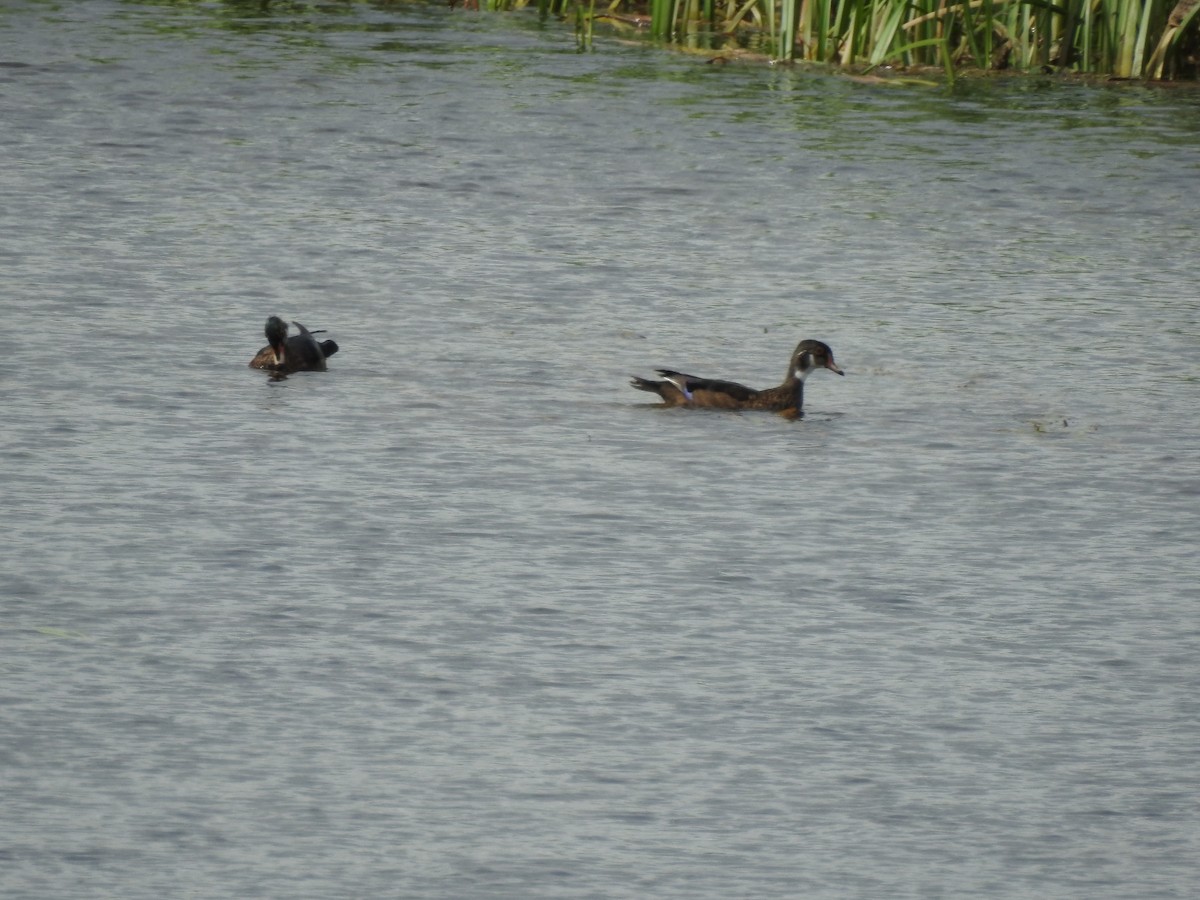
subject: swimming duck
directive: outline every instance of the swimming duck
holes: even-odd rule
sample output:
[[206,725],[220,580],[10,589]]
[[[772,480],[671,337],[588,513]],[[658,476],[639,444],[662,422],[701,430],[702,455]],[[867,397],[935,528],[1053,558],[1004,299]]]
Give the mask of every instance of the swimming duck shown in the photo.
[[802,417],[803,387],[805,378],[818,368],[828,369],[840,375],[844,374],[834,361],[833,353],[829,346],[817,340],[803,340],[797,346],[790,359],[785,379],[779,386],[763,390],[756,390],[734,382],[705,379],[669,370],[657,370],[663,380],[657,381],[633,377],[630,383],[634,388],[658,394],[669,407],[770,410],[781,413],[788,418]]
[[264,331],[269,345],[261,349],[250,363],[251,367],[270,370],[283,374],[299,371],[326,371],[326,359],[338,351],[338,345],[332,339],[319,342],[311,335],[321,332],[312,332],[298,322],[293,322],[301,333],[288,338],[288,325],[278,316],[270,316],[266,323]]

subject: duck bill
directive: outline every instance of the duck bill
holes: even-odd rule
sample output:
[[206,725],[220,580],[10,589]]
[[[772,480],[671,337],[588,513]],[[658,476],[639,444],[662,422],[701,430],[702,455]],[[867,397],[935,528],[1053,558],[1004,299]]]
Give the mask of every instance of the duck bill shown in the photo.
[[825,369],[826,368],[834,372],[839,375],[844,375],[844,371],[839,367],[836,364],[831,358],[825,365]]

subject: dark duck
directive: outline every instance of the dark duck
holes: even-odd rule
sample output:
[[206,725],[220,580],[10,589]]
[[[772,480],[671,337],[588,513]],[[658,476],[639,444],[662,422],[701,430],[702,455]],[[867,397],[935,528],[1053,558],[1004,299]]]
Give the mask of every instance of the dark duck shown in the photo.
[[312,335],[320,332],[312,332],[299,322],[293,322],[300,333],[289,337],[287,323],[277,316],[272,316],[266,321],[265,334],[269,345],[260,350],[249,365],[255,368],[269,370],[278,374],[287,374],[299,371],[326,371],[326,359],[338,351],[338,345],[332,340],[317,341]]
[[663,380],[650,380],[634,376],[630,384],[638,389],[658,394],[667,407],[765,410],[779,413],[788,418],[802,417],[804,380],[815,370],[825,368],[839,375],[844,374],[834,361],[833,353],[829,346],[817,340],[802,340],[792,353],[784,381],[778,386],[759,391],[735,382],[701,378],[669,370],[656,370]]

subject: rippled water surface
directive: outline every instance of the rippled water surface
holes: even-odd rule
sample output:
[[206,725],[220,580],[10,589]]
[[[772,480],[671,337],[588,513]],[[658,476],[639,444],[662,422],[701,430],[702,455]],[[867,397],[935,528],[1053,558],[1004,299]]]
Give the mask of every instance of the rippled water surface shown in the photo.
[[[1199,894],[1200,656],[1200,323],[1196,286],[1200,94],[1034,78],[939,85],[862,84],[812,71],[703,61],[605,37],[582,56],[567,25],[418,4],[94,3],[10,2],[0,10],[0,258],[6,351],[0,461],[5,530],[0,552],[0,893],[9,898],[316,897],[528,898],[1187,897]],[[847,376],[812,375],[805,418],[656,409],[626,381],[662,366],[770,386],[801,336],[830,342]],[[326,372],[273,381],[247,367],[272,312],[324,330],[342,346]]]

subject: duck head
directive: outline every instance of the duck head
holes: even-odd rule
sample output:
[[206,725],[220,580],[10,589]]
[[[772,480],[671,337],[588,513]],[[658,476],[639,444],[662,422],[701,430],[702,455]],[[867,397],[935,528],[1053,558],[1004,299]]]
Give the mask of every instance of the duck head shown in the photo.
[[839,375],[844,375],[843,370],[835,363],[833,353],[830,347],[824,343],[816,340],[803,340],[796,348],[793,354],[790,375],[802,383],[806,377],[818,368],[828,369]]
[[286,322],[277,316],[271,316],[267,321],[265,327],[265,336],[274,355],[274,365],[282,365],[285,360],[285,352],[288,328]]

